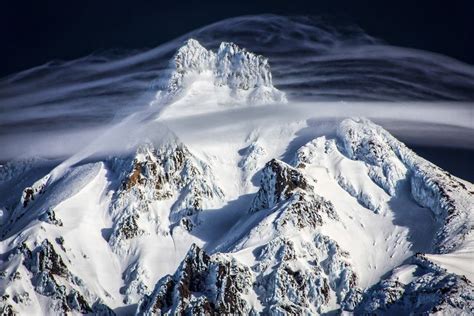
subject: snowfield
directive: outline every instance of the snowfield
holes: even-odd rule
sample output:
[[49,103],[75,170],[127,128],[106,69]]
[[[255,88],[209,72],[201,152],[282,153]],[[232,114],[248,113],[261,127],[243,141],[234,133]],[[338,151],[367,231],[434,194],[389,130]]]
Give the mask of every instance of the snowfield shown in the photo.
[[[457,178],[417,155],[380,126],[364,118],[349,118],[314,122],[319,113],[285,119],[285,113],[292,104],[273,84],[269,60],[230,43],[222,43],[216,51],[206,49],[197,41],[190,38],[174,55],[166,88],[159,91],[145,111],[132,117],[143,129],[125,131],[140,138],[122,145],[133,150],[122,154],[98,158],[94,149],[107,142],[107,135],[98,136],[94,144],[72,157],[62,160],[17,160],[0,166],[0,314],[42,315],[81,314],[127,315],[182,314],[263,314],[302,315],[335,312],[390,314],[474,314],[474,193],[472,184]],[[266,122],[230,117],[235,123],[218,125],[203,132],[183,127],[183,123],[216,115],[235,115],[234,109],[253,111],[270,106],[276,111],[282,109],[280,120]]]

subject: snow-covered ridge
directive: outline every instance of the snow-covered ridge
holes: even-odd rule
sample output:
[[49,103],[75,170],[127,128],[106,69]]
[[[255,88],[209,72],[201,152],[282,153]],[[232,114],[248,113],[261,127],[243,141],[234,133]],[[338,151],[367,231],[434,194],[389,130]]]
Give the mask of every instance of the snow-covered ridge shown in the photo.
[[391,135],[381,127],[365,119],[347,119],[342,122],[338,129],[338,134],[345,152],[350,158],[365,161],[369,167],[371,178],[391,195],[395,195],[403,189],[404,182],[408,181],[412,196],[421,206],[429,208],[441,225],[434,245],[437,252],[446,253],[460,248],[465,241],[468,235],[472,237],[472,233],[474,229],[474,193],[469,190],[466,185],[445,171],[420,157]]
[[230,93],[236,100],[254,103],[263,103],[286,102],[285,94],[274,87],[272,81],[272,76],[269,63],[265,57],[251,53],[233,43],[222,42],[217,52],[205,49],[196,39],[189,39],[177,52],[172,60],[171,65],[173,70],[168,81],[165,89],[167,98],[172,98],[185,90],[197,77],[202,76],[216,87],[228,88]]

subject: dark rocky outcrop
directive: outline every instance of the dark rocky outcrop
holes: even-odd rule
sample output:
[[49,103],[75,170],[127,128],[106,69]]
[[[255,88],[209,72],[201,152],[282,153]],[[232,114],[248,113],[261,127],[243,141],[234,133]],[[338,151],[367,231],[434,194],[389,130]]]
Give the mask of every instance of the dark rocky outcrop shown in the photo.
[[220,255],[210,256],[197,246],[193,245],[173,276],[167,275],[158,282],[152,294],[145,297],[139,304],[138,315],[147,315],[180,314],[193,315],[248,314],[251,310],[244,296],[251,286],[250,271],[237,263]]

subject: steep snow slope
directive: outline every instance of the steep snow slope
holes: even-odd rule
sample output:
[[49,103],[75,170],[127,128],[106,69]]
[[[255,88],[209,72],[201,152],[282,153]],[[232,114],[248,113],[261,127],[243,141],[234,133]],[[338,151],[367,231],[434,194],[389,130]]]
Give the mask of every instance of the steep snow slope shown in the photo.
[[169,118],[182,117],[199,120],[207,113],[234,113],[228,109],[274,103],[274,109],[287,107],[285,94],[273,86],[268,60],[229,43],[223,43],[216,53],[205,49],[196,40],[188,40],[171,61],[174,70],[150,107],[162,115],[144,123],[158,125],[167,123],[165,135],[146,135],[130,153],[102,159],[82,153],[64,163],[32,161],[10,162],[0,168],[1,249],[0,278],[0,313],[45,314],[81,313],[154,314],[166,313],[315,314],[339,311],[362,313],[473,313],[473,196],[472,185],[454,177],[415,154],[381,127],[365,119],[345,119],[321,131],[311,117],[279,123],[257,124],[251,120],[216,126],[197,136],[188,129],[175,128]]
[[[340,211],[341,222],[334,225],[326,225],[322,228],[330,236],[339,242],[344,248],[349,249],[354,259],[354,264],[358,269],[361,281],[364,287],[372,285],[385,274],[401,263],[416,252],[429,251],[434,233],[435,223],[429,211],[417,205],[410,197],[407,188],[403,188],[400,193],[392,197],[380,187],[370,179],[368,167],[362,162],[351,160],[339,151],[335,139],[328,140],[323,136],[312,141],[298,150],[295,163],[303,168],[306,173],[319,180],[316,186],[316,190],[331,200]],[[353,235],[360,236],[354,241]],[[373,249],[369,254],[366,249]]]

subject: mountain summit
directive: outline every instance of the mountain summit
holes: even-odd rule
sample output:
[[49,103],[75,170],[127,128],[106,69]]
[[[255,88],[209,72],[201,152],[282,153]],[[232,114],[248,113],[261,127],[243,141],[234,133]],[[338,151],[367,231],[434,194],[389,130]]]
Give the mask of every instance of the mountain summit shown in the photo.
[[229,94],[234,102],[238,101],[255,104],[266,103],[282,103],[286,102],[285,94],[274,87],[272,81],[272,76],[269,63],[265,57],[251,53],[233,43],[222,42],[216,52],[205,49],[196,39],[189,39],[177,52],[173,58],[171,64],[172,72],[165,88],[167,97],[173,97],[189,90],[196,81],[212,84],[220,92],[214,92]]

